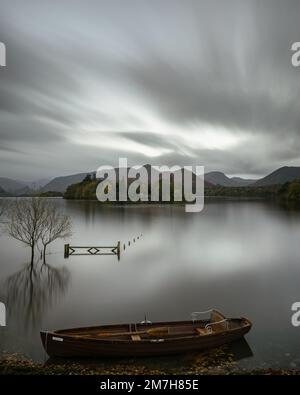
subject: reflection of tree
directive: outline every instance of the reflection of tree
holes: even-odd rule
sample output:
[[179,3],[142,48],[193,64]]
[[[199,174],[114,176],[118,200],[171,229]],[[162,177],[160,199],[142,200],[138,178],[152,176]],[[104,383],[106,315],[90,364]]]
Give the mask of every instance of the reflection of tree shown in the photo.
[[26,264],[23,269],[8,277],[5,282],[6,298],[5,297],[9,315],[11,314],[23,323],[27,329],[30,327],[34,328],[40,325],[43,315],[60,297],[66,293],[70,278],[70,272],[66,267],[54,268],[45,263],[43,264]]

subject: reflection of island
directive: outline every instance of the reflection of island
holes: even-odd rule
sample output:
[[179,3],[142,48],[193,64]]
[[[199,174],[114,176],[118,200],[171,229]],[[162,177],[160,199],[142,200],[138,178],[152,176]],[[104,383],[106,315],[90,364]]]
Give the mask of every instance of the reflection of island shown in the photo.
[[70,272],[66,267],[54,268],[46,264],[26,264],[23,269],[8,277],[5,283],[6,297],[6,303],[8,307],[8,314],[12,315],[25,325],[26,329],[33,328],[39,326],[45,312],[62,296],[66,293],[70,278]]

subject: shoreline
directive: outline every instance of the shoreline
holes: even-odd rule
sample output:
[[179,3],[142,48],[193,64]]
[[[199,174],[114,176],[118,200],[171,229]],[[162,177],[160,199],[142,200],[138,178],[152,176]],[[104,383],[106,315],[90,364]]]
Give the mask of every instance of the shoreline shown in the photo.
[[47,363],[45,364],[33,362],[32,360],[22,358],[16,354],[0,356],[0,375],[79,375],[130,375],[212,375],[286,375],[300,375],[300,369],[288,369],[258,368],[248,369],[238,367],[234,361],[232,361],[232,356],[228,357],[228,354],[221,349],[215,349],[206,354],[198,363],[186,368],[151,368],[144,366],[139,366],[117,363],[115,365],[103,367],[90,362],[86,364],[76,361],[60,361],[60,363]]
[[170,371],[166,369],[152,369],[141,367],[140,368],[119,366],[103,369],[105,368],[89,367],[79,364],[71,364],[48,366],[41,364],[34,363],[30,361],[13,361],[5,359],[0,359],[0,375],[73,375],[130,375],[211,375],[233,375],[237,376],[244,375],[286,375],[297,375],[296,376],[300,375],[300,369],[274,369],[270,368],[258,369],[233,369],[221,367],[219,368],[208,368],[197,371],[189,371],[183,372],[179,370],[177,371]]

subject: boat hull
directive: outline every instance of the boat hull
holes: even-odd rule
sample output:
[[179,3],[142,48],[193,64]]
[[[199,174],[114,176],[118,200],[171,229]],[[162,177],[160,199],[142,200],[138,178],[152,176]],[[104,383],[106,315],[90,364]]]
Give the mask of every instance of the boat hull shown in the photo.
[[184,353],[204,350],[210,348],[217,347],[236,340],[244,336],[251,328],[250,321],[247,325],[220,333],[213,333],[203,336],[189,336],[169,339],[165,338],[135,341],[129,341],[109,339],[90,339],[69,335],[62,332],[41,332],[41,336],[44,347],[47,353],[51,357],[75,358],[82,357],[90,358],[125,357],[151,357]]

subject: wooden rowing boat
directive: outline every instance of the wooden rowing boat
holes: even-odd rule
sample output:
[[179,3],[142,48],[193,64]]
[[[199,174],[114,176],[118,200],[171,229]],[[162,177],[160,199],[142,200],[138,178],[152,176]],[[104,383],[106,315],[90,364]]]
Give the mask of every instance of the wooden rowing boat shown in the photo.
[[145,321],[138,324],[120,324],[68,329],[52,331],[42,331],[41,336],[43,345],[48,355],[52,357],[124,357],[155,356],[184,353],[215,347],[231,342],[242,337],[250,330],[252,325],[250,321],[244,317],[238,318],[227,318],[217,310],[211,310],[210,318],[203,320],[194,317],[191,321],[153,322]]

